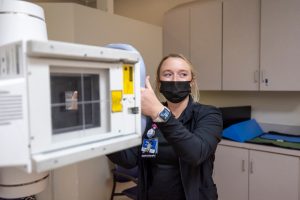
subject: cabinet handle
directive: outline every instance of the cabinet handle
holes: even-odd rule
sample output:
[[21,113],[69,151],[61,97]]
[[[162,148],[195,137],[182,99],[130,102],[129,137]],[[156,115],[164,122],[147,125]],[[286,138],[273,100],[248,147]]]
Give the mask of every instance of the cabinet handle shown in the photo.
[[246,171],[245,166],[245,160],[242,160],[242,172],[245,172]]
[[266,74],[264,70],[262,70],[261,73],[261,82],[265,84],[265,86],[269,86],[269,80],[266,76]]
[[268,85],[268,77],[267,79],[265,70],[261,70],[261,81],[263,84],[264,82],[267,87]]
[[250,165],[249,168],[250,174],[253,174],[254,170],[253,172],[253,161],[250,161]]
[[265,85],[266,86],[268,86],[269,80],[268,82],[268,78],[266,78],[264,79]]

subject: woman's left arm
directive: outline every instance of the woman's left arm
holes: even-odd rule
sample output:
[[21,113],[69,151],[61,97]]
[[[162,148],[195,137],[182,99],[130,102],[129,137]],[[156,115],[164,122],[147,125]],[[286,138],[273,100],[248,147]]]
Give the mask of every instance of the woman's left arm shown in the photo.
[[158,123],[159,128],[167,140],[173,147],[180,159],[194,165],[198,165],[215,153],[216,148],[221,139],[222,127],[222,117],[221,112],[217,108],[210,106],[202,106],[201,110],[195,111],[197,112],[192,120],[193,122],[188,123],[193,123],[191,131],[184,127],[184,125],[172,116],[166,123]]

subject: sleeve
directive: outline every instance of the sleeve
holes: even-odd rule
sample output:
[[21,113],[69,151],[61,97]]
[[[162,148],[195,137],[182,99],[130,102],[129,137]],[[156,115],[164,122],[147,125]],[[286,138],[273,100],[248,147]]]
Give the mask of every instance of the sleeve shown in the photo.
[[[133,147],[129,149],[124,150],[107,155],[107,156],[112,162],[121,166],[125,168],[131,168],[136,166],[137,164],[138,166],[138,159],[140,159],[140,144],[139,146]],[[146,125],[145,132],[142,134],[145,135],[147,131],[151,126],[152,122],[152,121],[148,116],[146,119]]]
[[138,146],[128,149],[124,150],[110,154],[107,155],[107,156],[112,162],[125,168],[131,168],[136,166],[137,165],[138,153],[139,146]]
[[217,108],[210,106],[205,106],[205,108],[194,112],[196,113],[188,124],[191,128],[191,132],[180,122],[172,116],[166,123],[158,123],[158,126],[166,139],[173,147],[180,159],[185,161],[192,165],[198,165],[209,158],[210,156],[214,154],[217,146],[221,139],[221,135],[223,127],[222,122],[222,117],[221,112]]

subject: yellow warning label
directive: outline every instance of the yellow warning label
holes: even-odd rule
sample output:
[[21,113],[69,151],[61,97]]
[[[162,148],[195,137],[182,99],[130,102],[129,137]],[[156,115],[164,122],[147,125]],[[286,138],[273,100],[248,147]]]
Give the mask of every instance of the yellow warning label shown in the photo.
[[124,94],[133,94],[134,92],[134,79],[133,81],[134,75],[133,66],[131,65],[123,65],[123,86]]
[[122,91],[120,90],[114,90],[116,91],[111,91],[112,105],[112,112],[122,112]]

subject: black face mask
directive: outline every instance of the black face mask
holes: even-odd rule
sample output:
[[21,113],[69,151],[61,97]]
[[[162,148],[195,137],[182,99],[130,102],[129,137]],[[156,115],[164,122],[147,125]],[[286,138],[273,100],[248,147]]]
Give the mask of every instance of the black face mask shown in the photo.
[[191,88],[190,83],[192,81],[161,81],[160,90],[160,91],[164,96],[167,100],[173,103],[178,103],[185,99],[191,92]]

